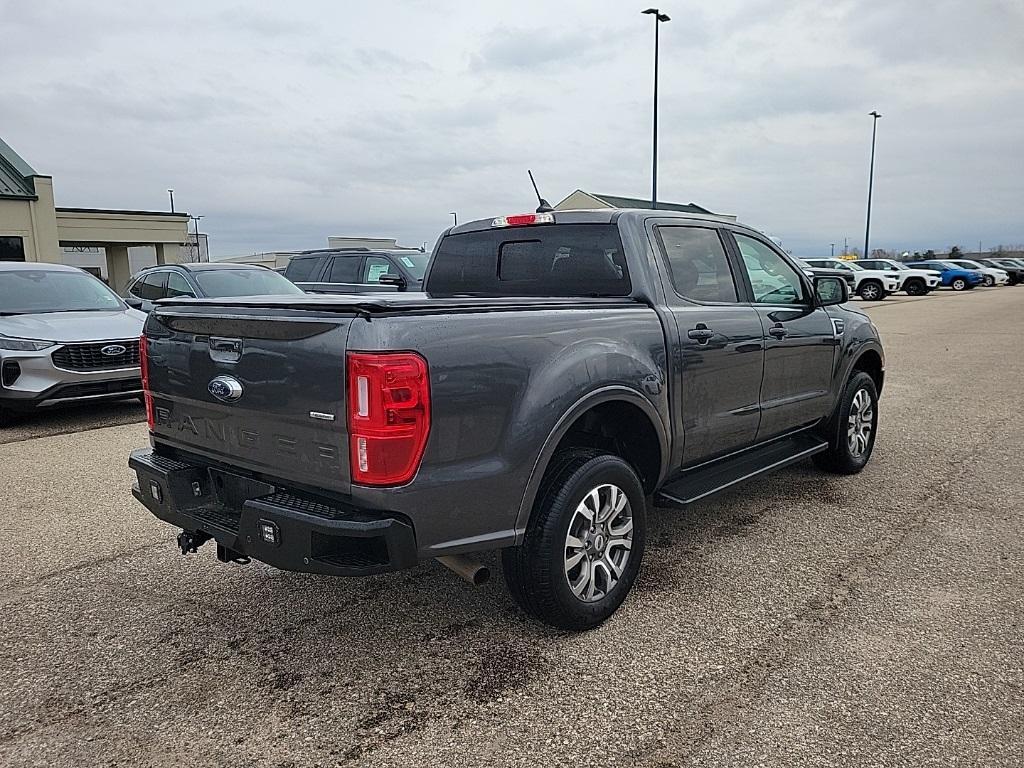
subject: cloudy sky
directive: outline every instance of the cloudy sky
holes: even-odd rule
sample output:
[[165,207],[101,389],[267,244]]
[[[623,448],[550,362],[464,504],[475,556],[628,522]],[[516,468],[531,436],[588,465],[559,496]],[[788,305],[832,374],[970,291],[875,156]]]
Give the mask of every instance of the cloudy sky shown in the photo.
[[[574,189],[641,197],[649,194],[653,21],[639,12],[647,5],[616,0],[486,2],[398,0],[391,2],[292,0],[286,3],[190,2],[1,0],[0,135],[42,173],[54,175],[58,205],[166,210],[166,187],[174,187],[178,209],[201,214],[215,257],[265,250],[324,246],[328,234],[394,236],[406,244],[432,243],[457,210],[461,221],[534,208],[525,168],[532,167],[545,196],[555,203]],[[872,246],[905,249],[1024,242],[1024,4],[1021,0],[722,0],[713,4],[664,0],[662,9],[674,18],[661,28],[662,82],[659,198],[730,213],[780,239],[797,255],[827,254],[830,242],[863,244],[872,109],[880,110]]]

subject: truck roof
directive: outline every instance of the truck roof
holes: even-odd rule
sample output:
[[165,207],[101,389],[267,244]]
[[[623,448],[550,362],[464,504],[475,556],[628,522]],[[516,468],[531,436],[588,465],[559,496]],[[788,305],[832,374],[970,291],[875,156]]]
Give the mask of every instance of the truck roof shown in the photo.
[[[615,223],[621,218],[640,220],[651,218],[668,219],[678,219],[682,221],[705,222],[720,222],[755,232],[753,228],[735,222],[725,217],[712,214],[703,214],[657,209],[574,209],[552,211],[556,224],[604,224]],[[478,231],[491,230],[494,217],[472,221],[449,228],[445,234],[459,234]]]

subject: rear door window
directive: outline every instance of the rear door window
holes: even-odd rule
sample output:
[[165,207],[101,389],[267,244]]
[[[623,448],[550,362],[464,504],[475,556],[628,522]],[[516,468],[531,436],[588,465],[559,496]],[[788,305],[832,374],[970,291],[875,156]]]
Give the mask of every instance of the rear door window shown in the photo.
[[166,284],[167,278],[167,272],[161,271],[147,274],[140,279],[133,288],[132,293],[142,299],[149,301],[155,301],[165,297]]
[[734,303],[739,300],[734,279],[725,250],[717,230],[709,228],[670,226],[659,226],[657,230],[669,264],[676,292],[683,297],[697,301]]
[[630,277],[617,227],[612,224],[559,224],[502,228],[451,235],[444,238],[439,246],[427,278],[426,291],[434,295],[525,296],[628,296],[631,290]]
[[348,283],[352,284],[360,282],[360,266],[363,260],[363,256],[351,255],[333,257],[327,278],[327,282],[334,283]]

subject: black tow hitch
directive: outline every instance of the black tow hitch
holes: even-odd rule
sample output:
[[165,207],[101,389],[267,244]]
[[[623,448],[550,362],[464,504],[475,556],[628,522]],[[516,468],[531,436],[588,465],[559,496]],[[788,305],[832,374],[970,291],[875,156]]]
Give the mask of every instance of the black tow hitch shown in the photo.
[[[197,549],[212,538],[209,534],[199,531],[195,532],[183,531],[177,535],[177,543],[182,554],[196,553]],[[251,562],[250,558],[237,551],[218,543],[217,548],[217,560],[226,563],[247,564]]]
[[230,548],[224,546],[218,543],[217,546],[217,558],[220,562],[229,563],[233,563],[245,565],[251,562],[249,557]]
[[211,536],[202,532],[193,532],[183,531],[177,535],[177,543],[180,550],[183,555],[197,552],[198,547],[210,540]]

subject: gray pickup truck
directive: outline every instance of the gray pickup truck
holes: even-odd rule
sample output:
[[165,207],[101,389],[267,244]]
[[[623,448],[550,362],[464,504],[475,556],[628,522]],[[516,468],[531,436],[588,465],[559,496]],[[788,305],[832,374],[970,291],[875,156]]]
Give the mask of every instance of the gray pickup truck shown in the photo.
[[527,214],[472,222],[445,231],[432,254],[423,293],[163,300],[148,318],[141,347],[151,447],[132,453],[133,493],[154,515],[178,528],[182,553],[215,539],[219,560],[241,562],[254,558],[284,569],[322,574],[361,575],[406,568],[433,557],[465,572],[471,553],[501,549],[503,571],[512,595],[529,614],[556,627],[578,630],[595,626],[613,613],[633,586],[644,550],[648,508],[682,506],[809,456],[824,470],[852,474],[864,468],[874,445],[884,370],[883,348],[870,318],[849,306],[847,284],[836,276],[811,278],[762,234],[739,225],[663,211],[617,210]]

